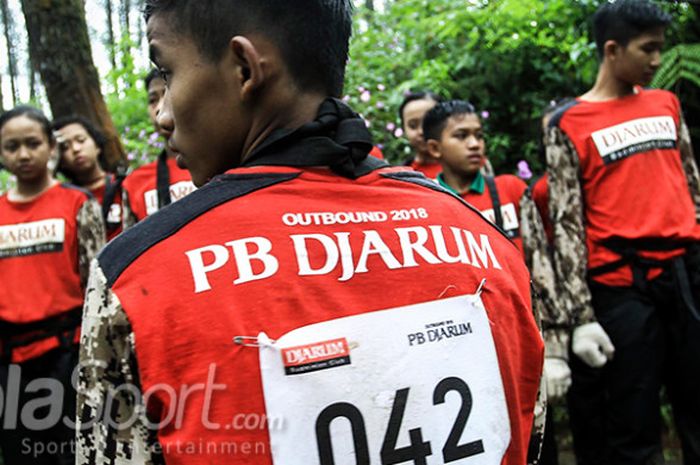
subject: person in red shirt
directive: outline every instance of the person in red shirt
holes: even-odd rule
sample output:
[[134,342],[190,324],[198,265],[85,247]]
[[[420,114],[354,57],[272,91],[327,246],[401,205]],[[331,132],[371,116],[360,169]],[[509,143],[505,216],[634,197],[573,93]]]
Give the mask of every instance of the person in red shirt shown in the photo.
[[[442,170],[437,179],[440,185],[449,190],[480,210],[485,217],[502,228],[521,250],[532,273],[533,280],[542,298],[542,306],[540,310],[546,345],[545,374],[547,385],[547,396],[553,399],[564,395],[571,383],[571,377],[567,362],[568,334],[562,325],[566,312],[566,303],[562,301],[554,277],[541,219],[527,189],[527,185],[518,177],[511,175],[492,177],[481,173],[487,151],[481,121],[473,105],[466,101],[455,100],[439,103],[425,114],[423,129],[429,154],[441,164]],[[545,433],[551,431],[551,427],[545,427]]]
[[442,186],[458,195],[481,211],[487,219],[501,227],[522,251],[522,243],[520,231],[520,202],[528,186],[521,179],[513,175],[504,175],[496,177],[486,176],[481,173],[486,157],[486,146],[481,121],[473,106],[467,101],[453,100],[440,103],[427,112],[423,121],[423,131],[429,155],[440,164],[442,172],[437,176],[437,180]]
[[106,140],[103,134],[88,120],[77,115],[58,118],[53,122],[52,127],[56,134],[60,156],[58,166],[58,171],[67,177],[74,185],[86,189],[95,197],[102,207],[104,221],[108,241],[120,233],[122,228],[121,191],[121,185],[124,179],[124,174],[113,174],[105,172],[104,147]]
[[0,338],[0,390],[3,399],[0,417],[0,450],[5,464],[74,464],[74,430],[68,426],[75,423],[75,391],[71,379],[77,362],[79,330],[84,292],[90,263],[104,243],[104,229],[99,205],[85,191],[58,183],[52,176],[47,164],[55,143],[48,119],[37,109],[30,107],[18,107],[0,116],[0,158],[3,164],[16,178],[16,187],[0,198]]
[[406,95],[399,109],[399,114],[401,121],[403,133],[407,139],[411,148],[414,152],[404,165],[422,173],[430,179],[436,179],[441,170],[441,165],[429,156],[423,134],[422,122],[427,111],[434,107],[436,103],[440,102],[442,98],[436,94],[428,91],[422,91],[418,92],[411,92]]
[[[168,84],[158,123],[172,132],[170,143],[200,189],[122,234],[105,249],[91,275],[81,345],[78,463],[134,462],[180,464],[332,464],[337,454],[360,463],[455,462],[470,458],[485,464],[525,464],[542,365],[543,345],[531,308],[528,273],[517,247],[472,208],[420,174],[368,156],[373,144],[363,119],[340,100],[352,22],[350,1],[307,0],[302,3],[267,0],[215,0],[207,2],[146,1],[147,28],[151,54]],[[104,392],[114,393],[107,419],[103,416]],[[122,387],[126,382],[144,393],[143,398]],[[133,420],[110,429],[112,418]]]
[[[182,198],[192,192],[195,188],[188,171],[178,166],[176,159],[178,154],[166,143],[166,148],[161,152],[156,161],[142,166],[136,169],[128,175],[123,184],[123,227],[127,228],[144,219],[169,204]],[[148,94],[148,112],[156,130],[167,142],[170,136],[170,132],[159,125],[156,119],[165,91],[165,82],[158,71],[154,69],[149,72],[145,79],[145,84]]]
[[601,5],[593,18],[594,34],[601,62],[594,87],[555,113],[549,123],[546,148],[549,191],[549,212],[554,228],[554,248],[556,275],[570,297],[570,325],[573,329],[571,366],[573,377],[569,406],[575,448],[579,464],[644,464],[662,462],[660,391],[665,384],[681,440],[685,463],[700,463],[700,343],[700,287],[694,286],[700,272],[697,256],[700,239],[700,179],[678,99],[671,92],[646,88],[660,65],[665,29],[673,18],[648,0],[620,0]]

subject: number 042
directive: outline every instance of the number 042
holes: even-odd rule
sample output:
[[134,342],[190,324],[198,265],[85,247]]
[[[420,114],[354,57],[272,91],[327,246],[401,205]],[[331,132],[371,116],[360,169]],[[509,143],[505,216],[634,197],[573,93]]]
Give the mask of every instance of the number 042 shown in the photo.
[[[381,465],[390,465],[411,462],[417,465],[427,465],[426,458],[433,454],[431,443],[423,440],[421,427],[409,430],[410,446],[397,447],[399,433],[406,407],[409,391],[407,387],[396,391],[389,421],[380,451]],[[328,406],[318,415],[315,426],[320,465],[335,465],[330,427],[331,421],[341,417],[350,421],[357,465],[370,465],[369,447],[363,415],[354,405],[346,402],[338,402]],[[472,407],[472,396],[468,385],[458,377],[448,377],[439,382],[433,392],[433,406],[444,403],[447,392],[456,391],[461,395],[462,403],[454,424],[442,449],[443,463],[449,463],[484,453],[483,440],[478,440],[463,444],[458,443],[466,426]]]

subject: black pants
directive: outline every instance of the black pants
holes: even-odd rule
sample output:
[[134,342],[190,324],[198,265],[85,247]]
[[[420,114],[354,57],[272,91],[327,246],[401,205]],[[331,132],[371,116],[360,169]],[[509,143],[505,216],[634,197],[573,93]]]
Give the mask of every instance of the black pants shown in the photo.
[[[75,429],[64,424],[64,418],[69,418],[74,424],[76,408],[76,393],[71,382],[71,377],[78,360],[78,346],[73,345],[55,349],[42,356],[17,365],[0,364],[0,386],[3,400],[0,412],[0,448],[5,465],[71,465],[75,463]],[[21,369],[21,378],[17,378],[18,368]],[[61,385],[64,389],[57,389],[57,385]]]
[[[599,369],[590,368],[573,354],[571,358],[573,384],[569,392],[569,409],[576,456],[579,465],[641,465],[664,463],[661,442],[660,389],[665,385],[672,405],[676,424],[683,446],[684,464],[689,465],[700,464],[700,323],[691,313],[681,297],[681,280],[677,271],[671,267],[659,277],[646,283],[643,287],[617,288],[598,285],[591,286],[594,307],[598,321],[609,335],[615,347],[614,359]],[[700,289],[693,289],[696,302],[700,303]]]
[[539,465],[558,465],[558,448],[557,448],[555,431],[554,418],[553,412],[554,408],[552,404],[548,403],[547,409],[545,429]]

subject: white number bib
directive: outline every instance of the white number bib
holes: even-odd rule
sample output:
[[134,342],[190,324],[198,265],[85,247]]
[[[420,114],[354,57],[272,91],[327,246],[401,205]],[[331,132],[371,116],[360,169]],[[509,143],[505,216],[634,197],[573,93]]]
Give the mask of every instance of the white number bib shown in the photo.
[[274,465],[298,465],[441,464],[446,463],[499,465],[510,441],[510,425],[498,361],[487,315],[479,296],[458,297],[338,319],[298,328],[272,342],[261,332],[260,360],[267,417],[284,426],[269,428]]

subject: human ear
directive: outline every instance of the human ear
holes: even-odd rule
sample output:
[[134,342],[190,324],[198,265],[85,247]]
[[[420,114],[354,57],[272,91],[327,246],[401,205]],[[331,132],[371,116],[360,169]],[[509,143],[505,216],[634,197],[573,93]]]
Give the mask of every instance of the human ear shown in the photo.
[[241,36],[236,36],[231,39],[230,46],[234,62],[237,67],[237,71],[236,78],[239,82],[241,90],[241,95],[243,99],[250,98],[253,92],[263,84],[267,78],[260,53],[256,47],[247,37]]
[[441,151],[440,142],[436,140],[432,139],[428,139],[426,142],[426,147],[429,155],[434,159],[441,159]]
[[613,40],[609,40],[604,43],[603,49],[603,54],[604,58],[609,59],[615,59],[615,58],[621,47],[619,43]]

